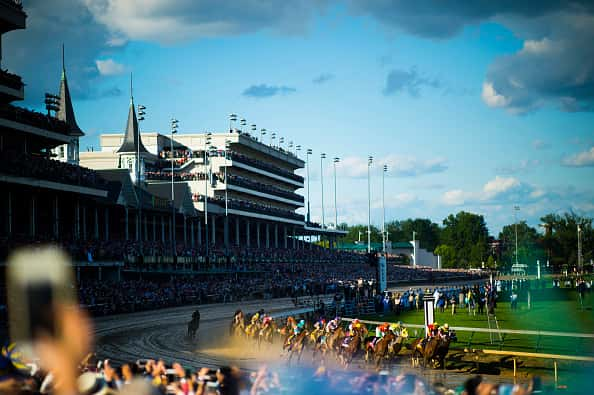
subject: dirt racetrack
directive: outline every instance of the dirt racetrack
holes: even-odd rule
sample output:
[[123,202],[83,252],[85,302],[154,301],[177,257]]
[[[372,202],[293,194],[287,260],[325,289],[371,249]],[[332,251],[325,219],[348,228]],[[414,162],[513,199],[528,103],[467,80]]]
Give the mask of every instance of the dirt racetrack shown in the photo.
[[[188,368],[215,367],[234,364],[249,370],[255,369],[264,364],[275,366],[286,366],[286,361],[281,355],[281,345],[277,343],[260,349],[246,340],[231,340],[228,335],[229,323],[234,312],[239,308],[247,312],[254,312],[262,308],[267,312],[272,313],[294,310],[295,306],[290,298],[280,299],[182,307],[103,317],[95,319],[96,351],[100,358],[108,358],[117,364],[147,358],[161,358],[168,362],[177,361]],[[461,352],[454,352],[448,357],[452,362],[445,371],[439,370],[411,368],[410,359],[406,354],[389,368],[400,371],[410,371],[423,376],[430,382],[439,381],[449,386],[456,386],[472,375],[479,373],[488,376],[491,381],[500,382],[512,382],[513,377],[508,366],[500,367],[497,360],[481,365],[487,369],[476,370],[470,357]],[[202,317],[196,340],[191,341],[186,338],[186,326],[195,308],[199,309]],[[352,364],[351,369],[369,369],[361,359]],[[311,353],[307,351],[303,354],[302,364],[311,364]],[[516,379],[521,382],[529,380],[527,375],[521,375]],[[331,361],[330,366],[340,367]]]

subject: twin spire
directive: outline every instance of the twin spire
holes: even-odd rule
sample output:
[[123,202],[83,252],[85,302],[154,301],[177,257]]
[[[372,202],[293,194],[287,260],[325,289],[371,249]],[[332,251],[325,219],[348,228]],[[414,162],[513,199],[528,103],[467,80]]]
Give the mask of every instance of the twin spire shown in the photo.
[[141,140],[138,127],[138,122],[134,105],[133,96],[132,73],[130,76],[130,104],[126,128],[124,139],[121,146],[116,153],[148,153],[148,150],[144,146]]
[[[70,127],[70,135],[79,137],[84,135],[77,123],[75,117],[67,80],[65,67],[64,48],[62,44],[62,70],[59,95],[59,110],[56,115],[57,118],[67,123]],[[139,133],[138,122],[134,105],[133,96],[132,73],[130,76],[130,104],[125,134],[123,142],[117,153],[148,153],[141,140]]]
[[64,45],[62,45],[62,70],[59,94],[59,110],[56,115],[57,118],[67,123],[70,128],[70,135],[79,137],[84,135],[77,123],[75,117],[68,85],[66,75],[64,56]]

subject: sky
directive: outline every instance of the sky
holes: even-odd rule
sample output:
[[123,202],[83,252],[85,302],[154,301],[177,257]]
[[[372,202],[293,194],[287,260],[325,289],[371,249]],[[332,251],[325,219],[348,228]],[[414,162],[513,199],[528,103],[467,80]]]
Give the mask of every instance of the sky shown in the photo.
[[[124,131],[130,98],[129,75],[134,74],[134,101],[148,108],[142,130],[167,133],[171,117],[178,118],[181,132],[226,131],[231,113],[313,151],[310,157],[311,219],[321,223],[321,188],[323,179],[325,224],[335,223],[332,157],[342,159],[336,168],[338,222],[367,223],[367,156],[375,158],[370,168],[372,223],[382,226],[382,166],[387,165],[384,182],[386,220],[424,217],[439,223],[448,215],[463,210],[484,215],[490,231],[495,237],[504,225],[514,223],[514,205],[521,207],[516,217],[536,227],[544,214],[570,211],[594,217],[594,28],[594,5],[590,1],[546,0],[538,2],[529,1],[383,0],[297,0],[285,3],[272,0],[23,0],[28,29],[3,35],[2,67],[23,76],[26,85],[24,106],[41,110],[44,92],[58,92],[61,64],[61,44],[65,45],[66,68],[78,124],[86,134],[80,145],[82,150],[99,146],[99,134]],[[327,159],[320,164],[320,154],[325,152]]]

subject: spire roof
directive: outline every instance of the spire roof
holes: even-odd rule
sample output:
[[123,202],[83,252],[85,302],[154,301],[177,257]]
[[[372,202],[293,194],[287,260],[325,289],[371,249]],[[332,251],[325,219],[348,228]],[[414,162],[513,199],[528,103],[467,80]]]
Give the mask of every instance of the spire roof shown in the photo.
[[143,144],[139,133],[138,122],[135,109],[134,104],[132,93],[132,80],[131,82],[131,93],[129,110],[125,134],[124,139],[121,146],[117,152],[120,153],[134,153],[138,152],[143,153],[148,153],[148,151]]
[[56,114],[57,118],[67,123],[70,127],[70,135],[77,136],[84,136],[84,134],[77,124],[75,117],[70,94],[67,81],[64,60],[64,46],[62,46],[62,70],[59,94],[59,110]]

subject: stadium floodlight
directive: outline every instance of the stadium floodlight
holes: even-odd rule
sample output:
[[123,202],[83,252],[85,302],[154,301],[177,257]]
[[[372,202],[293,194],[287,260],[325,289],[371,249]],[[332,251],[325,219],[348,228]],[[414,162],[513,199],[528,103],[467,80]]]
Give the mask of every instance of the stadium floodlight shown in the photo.
[[370,225],[371,219],[371,197],[370,176],[370,172],[371,166],[373,162],[373,157],[369,155],[368,160],[368,227],[367,234],[368,238],[367,247],[367,252],[371,254],[371,229]]
[[336,168],[337,164],[341,161],[339,157],[334,157],[333,160],[334,181],[334,199],[335,219],[335,229],[338,229],[337,204],[337,185]]
[[48,116],[50,115],[50,111],[53,111],[57,113],[60,109],[60,97],[56,95],[48,93],[45,93],[45,99],[44,101],[45,103]]
[[270,144],[268,144],[272,147],[274,143],[274,141],[276,138],[276,132],[271,132],[270,139]]
[[264,128],[263,127],[260,131],[260,142],[263,143],[264,143],[264,137],[266,134],[267,130]]
[[243,117],[240,121],[240,124],[242,128],[241,131],[244,132],[244,129],[247,124],[246,118],[245,120]]
[[284,141],[284,137],[280,137],[279,140],[279,148],[283,149],[282,148],[282,144],[283,146],[285,139]]
[[229,125],[229,131],[232,132],[233,128],[233,123],[237,121],[237,115],[233,113],[229,114],[229,120],[230,124]]

